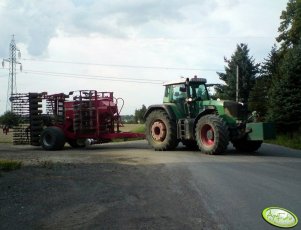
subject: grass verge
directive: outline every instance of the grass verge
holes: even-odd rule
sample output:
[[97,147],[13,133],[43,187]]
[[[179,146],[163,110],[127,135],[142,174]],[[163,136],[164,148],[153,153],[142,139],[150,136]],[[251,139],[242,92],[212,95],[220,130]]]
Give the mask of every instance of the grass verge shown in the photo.
[[5,160],[0,160],[0,170],[3,171],[10,171],[15,170],[21,168],[22,164],[23,163],[19,161]]
[[[129,125],[125,125],[125,127],[123,131],[127,132],[136,133],[144,133],[145,131],[145,125],[143,124],[133,124]],[[119,142],[130,141],[141,140],[145,138],[122,138],[120,139],[114,139],[113,142]]]
[[137,133],[144,133],[145,131],[145,125],[144,124],[140,124],[138,125],[134,128],[131,130],[130,131],[130,132]]
[[301,133],[294,133],[292,134],[277,134],[276,139],[272,140],[270,140],[264,141],[267,143],[269,143],[283,146],[296,149],[300,149],[301,151]]

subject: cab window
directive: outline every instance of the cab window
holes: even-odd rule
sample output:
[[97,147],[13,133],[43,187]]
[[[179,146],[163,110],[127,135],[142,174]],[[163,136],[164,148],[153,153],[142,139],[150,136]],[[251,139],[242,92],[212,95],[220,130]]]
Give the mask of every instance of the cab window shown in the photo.
[[170,91],[170,86],[166,86],[165,90],[165,94],[164,97],[169,97]]
[[172,100],[178,100],[185,99],[187,97],[186,92],[182,92],[183,90],[182,91],[180,90],[185,88],[185,84],[179,84],[177,85],[173,85],[173,89]]
[[196,85],[191,85],[190,92],[191,90],[191,94],[193,98],[200,98],[202,100],[207,100],[209,99],[207,90],[204,84],[199,84],[201,85],[194,84]]

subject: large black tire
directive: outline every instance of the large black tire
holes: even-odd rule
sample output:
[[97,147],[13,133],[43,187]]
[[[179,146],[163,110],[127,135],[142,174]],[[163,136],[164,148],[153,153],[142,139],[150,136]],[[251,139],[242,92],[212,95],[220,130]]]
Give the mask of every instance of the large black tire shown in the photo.
[[244,139],[240,140],[232,141],[232,143],[236,150],[240,152],[254,152],[258,150],[261,147],[262,141],[254,141]]
[[161,151],[172,150],[176,148],[179,142],[177,139],[177,131],[176,122],[170,119],[168,115],[165,111],[161,110],[155,110],[150,113],[146,119],[146,130],[145,132],[146,138],[149,144],[156,150]]
[[199,149],[204,153],[212,155],[216,154],[220,154],[226,151],[227,147],[229,143],[229,133],[228,128],[224,121],[219,116],[212,114],[208,115],[206,115],[200,118],[198,122],[197,123],[195,133],[196,138]]
[[65,144],[65,137],[63,132],[60,128],[56,127],[52,126],[54,127],[49,127],[47,128],[42,132],[40,141],[43,148],[43,149],[48,150],[62,150]]
[[81,139],[69,139],[68,142],[69,145],[74,148],[83,148],[87,145],[85,145],[85,140]]

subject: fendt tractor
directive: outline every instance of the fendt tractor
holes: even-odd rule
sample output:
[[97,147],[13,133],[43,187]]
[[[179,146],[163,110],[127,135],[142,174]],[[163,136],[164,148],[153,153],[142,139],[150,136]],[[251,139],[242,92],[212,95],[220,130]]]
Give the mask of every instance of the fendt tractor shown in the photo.
[[238,151],[251,152],[259,149],[264,139],[270,139],[275,138],[275,130],[272,123],[257,122],[257,114],[254,110],[249,116],[246,106],[242,103],[232,101],[214,100],[210,99],[206,85],[206,79],[194,77],[190,79],[183,78],[177,81],[166,83],[163,104],[154,105],[150,106],[145,114],[146,124],[146,138],[149,144],[156,150],[174,150],[180,141],[187,147],[193,149],[198,149],[207,154],[219,154],[225,152],[230,141]]
[[[80,90],[66,94],[62,93],[49,95],[46,92],[42,93],[36,93],[16,94],[11,97],[13,108],[13,112],[20,116],[22,121],[20,125],[14,128],[13,138],[14,144],[30,144],[36,146],[41,146],[46,150],[61,150],[64,146],[66,142],[74,148],[83,147],[88,144],[95,144],[106,143],[116,139],[144,137],[144,134],[124,132],[120,132],[121,123],[120,112],[123,106],[124,102],[122,98],[114,98],[113,92],[98,92],[94,90]],[[117,103],[122,103],[119,111]]]

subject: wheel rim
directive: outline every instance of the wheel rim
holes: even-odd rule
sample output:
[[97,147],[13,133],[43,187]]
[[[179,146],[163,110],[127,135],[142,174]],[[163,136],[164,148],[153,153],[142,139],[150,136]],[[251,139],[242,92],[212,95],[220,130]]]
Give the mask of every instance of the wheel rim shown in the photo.
[[46,133],[43,138],[43,144],[46,146],[51,146],[51,145],[53,141],[53,136],[51,135],[52,134]]
[[203,144],[207,146],[211,146],[214,145],[215,140],[214,137],[214,131],[212,127],[208,124],[206,124],[201,128],[200,133],[200,137]]
[[160,141],[160,142],[164,141],[164,140],[166,136],[166,127],[164,123],[160,120],[159,121],[155,121],[151,127],[151,132],[152,138],[156,141]]

